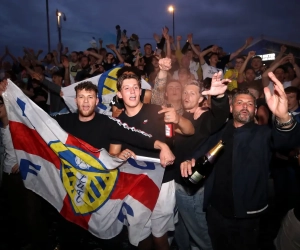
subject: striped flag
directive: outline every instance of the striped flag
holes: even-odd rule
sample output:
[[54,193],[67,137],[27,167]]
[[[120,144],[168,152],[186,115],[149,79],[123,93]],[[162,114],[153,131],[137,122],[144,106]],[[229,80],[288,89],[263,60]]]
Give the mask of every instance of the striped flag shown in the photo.
[[99,238],[108,239],[117,235],[121,232],[123,225],[127,225],[129,233],[129,241],[136,246],[140,240],[140,234],[150,217],[158,197],[164,170],[159,164],[152,162],[143,162],[130,159],[126,162],[111,156],[103,149],[96,149],[79,139],[63,131],[56,121],[49,116],[28,98],[23,93],[13,82],[9,81],[7,89],[3,96],[7,110],[12,138],[20,168],[20,172],[26,187],[41,196],[51,204],[68,220],[86,229]]

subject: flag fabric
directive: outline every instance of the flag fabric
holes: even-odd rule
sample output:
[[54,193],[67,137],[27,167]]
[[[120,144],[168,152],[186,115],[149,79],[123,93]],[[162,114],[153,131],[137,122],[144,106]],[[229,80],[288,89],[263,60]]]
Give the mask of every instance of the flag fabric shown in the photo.
[[140,234],[150,217],[158,197],[164,171],[160,164],[152,162],[143,162],[130,159],[126,162],[109,155],[105,149],[97,149],[62,130],[56,121],[48,115],[28,98],[23,93],[16,85],[9,80],[7,90],[3,95],[9,119],[9,125],[15,150],[19,164],[22,178],[26,187],[41,196],[51,204],[68,220],[82,227],[98,237],[104,239],[112,238],[121,232],[123,225],[127,225],[131,244],[138,245],[140,238]]
[[[63,100],[64,98],[66,104],[72,113],[77,111],[77,106],[75,100],[76,93],[74,89],[79,83],[86,81],[90,81],[98,87],[98,92],[99,102],[97,112],[108,115],[112,115],[109,106],[110,102],[116,94],[117,90],[116,86],[117,80],[117,71],[124,66],[121,64],[108,71],[107,71],[102,74],[70,85],[70,86],[62,88],[63,96]],[[151,89],[151,85],[142,78],[142,89]]]

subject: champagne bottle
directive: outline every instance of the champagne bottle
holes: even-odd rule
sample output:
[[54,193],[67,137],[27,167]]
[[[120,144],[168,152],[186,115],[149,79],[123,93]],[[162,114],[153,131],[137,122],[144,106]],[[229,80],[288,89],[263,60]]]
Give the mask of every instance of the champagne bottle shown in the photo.
[[[172,123],[165,123],[165,142],[169,147],[171,149],[173,148],[174,144],[175,131],[174,130],[174,124]],[[171,104],[167,104],[167,107],[171,107]]]
[[185,178],[187,184],[197,185],[203,178],[208,176],[208,175],[211,171],[213,166],[212,165],[225,144],[222,140],[220,140],[217,145],[216,145],[203,156],[197,159],[195,163],[195,165],[192,169],[192,174]]

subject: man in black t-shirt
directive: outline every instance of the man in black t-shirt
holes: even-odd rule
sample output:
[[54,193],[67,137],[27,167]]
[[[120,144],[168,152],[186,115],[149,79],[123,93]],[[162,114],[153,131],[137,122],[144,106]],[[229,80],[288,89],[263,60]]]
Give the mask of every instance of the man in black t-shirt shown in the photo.
[[[208,137],[219,129],[225,124],[226,120],[229,116],[229,102],[227,96],[223,96],[228,86],[224,83],[230,81],[226,79],[221,80],[222,73],[220,72],[214,75],[212,79],[211,86],[209,91],[201,92],[201,87],[198,82],[193,81],[185,85],[182,96],[182,102],[185,111],[183,115],[193,123],[195,128],[195,135],[188,137],[184,137],[178,134],[175,138],[175,146],[174,153],[176,157],[175,163],[176,199],[179,215],[179,222],[175,232],[175,239],[180,249],[188,249],[194,247],[198,249],[212,249],[206,221],[206,214],[203,210],[202,204],[203,204],[204,189],[197,186],[191,190],[181,177],[180,168],[180,163],[187,159]],[[202,102],[204,98],[203,94],[211,96],[211,109],[205,109],[198,106]]]
[[[144,136],[136,131],[125,129],[107,116],[95,112],[96,105],[98,104],[98,88],[91,82],[86,81],[79,84],[75,87],[76,95],[76,102],[78,109],[78,113],[74,113],[63,115],[59,115],[55,117],[60,126],[67,132],[97,148],[104,148],[108,150],[111,138],[115,138],[116,135],[120,141],[128,143],[128,145],[134,144],[136,140],[141,142],[141,147],[146,148],[150,150],[155,147],[165,147],[166,145],[156,140],[156,136],[148,137]],[[81,237],[74,237],[74,235],[78,236],[87,235],[87,232],[76,225],[66,221],[64,221],[60,227],[62,229],[61,236],[62,234],[61,241],[62,249],[77,249]],[[118,243],[116,239],[108,240],[100,240],[95,238],[95,240],[100,241],[101,248],[106,249],[119,249]],[[135,157],[134,152],[129,149],[125,148],[120,155],[119,153],[119,158],[125,160],[130,157]],[[90,234],[88,237],[93,237]],[[79,240],[74,240],[76,238]]]
[[[125,106],[125,112],[122,112],[118,118],[121,124],[126,124],[131,127],[137,129],[146,135],[155,135],[158,139],[163,141],[165,138],[165,122],[177,124],[175,131],[184,134],[190,135],[194,133],[194,128],[191,122],[177,114],[174,108],[165,108],[161,109],[159,106],[151,104],[144,104],[140,101],[141,89],[141,83],[139,78],[135,75],[123,75],[118,79],[117,86],[118,91],[117,94],[119,98],[122,98]],[[152,232],[154,242],[156,249],[165,250],[169,249],[167,234],[168,231],[174,230],[174,217],[173,212],[175,205],[175,191],[174,176],[164,174],[163,182],[157,202],[150,219],[144,229],[141,233],[140,238],[139,249],[152,249],[150,236]],[[113,140],[110,149],[110,153],[114,155],[119,155],[122,149],[127,148],[133,151],[138,155],[156,158],[159,158],[159,152],[154,150],[145,150],[141,148],[141,143],[137,141],[135,145],[131,146],[126,143],[122,145],[121,141]],[[164,166],[173,164],[174,158],[168,159],[162,155],[164,149],[162,148],[160,155],[162,165]],[[145,190],[145,192],[151,192],[151,190]],[[174,155],[169,151],[172,156]]]

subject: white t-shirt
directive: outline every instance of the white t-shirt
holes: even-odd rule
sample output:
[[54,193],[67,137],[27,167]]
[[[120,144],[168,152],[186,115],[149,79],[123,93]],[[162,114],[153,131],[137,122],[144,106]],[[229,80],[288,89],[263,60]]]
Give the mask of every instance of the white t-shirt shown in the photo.
[[[274,93],[274,86],[272,81],[270,81],[268,86],[272,94]],[[290,81],[283,82],[283,85],[284,89],[291,86],[291,81]]]
[[[190,65],[189,67],[190,73],[194,76],[195,80],[198,80],[198,76],[197,72],[199,68],[199,63],[198,63],[194,61],[190,61]],[[178,74],[178,70],[174,72],[173,75],[173,79],[179,80],[177,79],[179,79]]]
[[214,74],[220,72],[218,71],[222,71],[222,76],[223,74],[223,70],[209,65],[207,63],[203,63],[205,64],[201,65],[203,73],[203,79],[206,79],[207,77],[212,78]]

